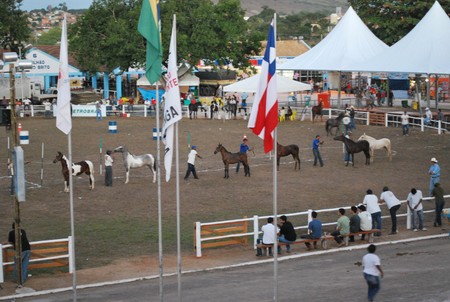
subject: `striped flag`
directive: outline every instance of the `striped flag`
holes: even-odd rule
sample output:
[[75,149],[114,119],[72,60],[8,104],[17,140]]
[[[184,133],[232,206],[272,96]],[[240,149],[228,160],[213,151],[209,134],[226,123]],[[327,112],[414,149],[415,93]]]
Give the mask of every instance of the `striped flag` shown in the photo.
[[70,100],[71,102],[70,81],[69,76],[68,53],[67,30],[66,16],[64,16],[62,27],[62,32],[61,36],[59,66],[58,82],[57,87],[58,87],[57,100],[57,109],[56,124],[57,128],[67,135],[71,130],[72,126],[71,113],[71,107]]
[[265,153],[270,152],[273,148],[274,131],[278,123],[278,106],[277,93],[276,70],[276,59],[275,36],[274,22],[272,21],[269,32],[267,46],[262,64],[262,68],[258,88],[256,92],[254,100],[248,125],[256,135],[263,139],[264,143],[264,149]]
[[160,29],[160,11],[159,0],[143,0],[138,26],[138,31],[146,40],[146,77],[151,84],[155,83],[160,79],[162,70],[161,68],[162,62],[162,51]]
[[173,155],[174,125],[177,122],[182,119],[182,111],[181,107],[179,86],[177,73],[178,69],[177,64],[177,50],[176,27],[176,17],[174,14],[171,40],[170,44],[168,64],[168,69],[165,76],[166,84],[166,88],[164,110],[163,116],[164,120],[163,131],[163,142],[165,145],[165,150],[164,163],[166,174],[166,183],[170,180]]

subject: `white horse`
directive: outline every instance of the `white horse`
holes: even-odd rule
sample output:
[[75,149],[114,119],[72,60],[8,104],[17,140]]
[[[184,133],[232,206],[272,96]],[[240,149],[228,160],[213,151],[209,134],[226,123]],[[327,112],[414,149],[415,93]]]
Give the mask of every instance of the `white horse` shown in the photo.
[[123,154],[123,160],[126,171],[126,179],[125,184],[129,183],[129,172],[130,168],[139,168],[144,166],[148,166],[152,170],[153,174],[153,183],[157,182],[156,181],[156,162],[152,154],[135,155],[131,154],[125,146],[120,146],[113,150],[115,152],[119,152]]
[[371,161],[373,162],[374,150],[384,148],[389,159],[391,162],[392,158],[391,142],[388,138],[376,139],[372,137],[367,135],[365,133],[359,137],[358,141],[365,140],[369,142],[370,148]]

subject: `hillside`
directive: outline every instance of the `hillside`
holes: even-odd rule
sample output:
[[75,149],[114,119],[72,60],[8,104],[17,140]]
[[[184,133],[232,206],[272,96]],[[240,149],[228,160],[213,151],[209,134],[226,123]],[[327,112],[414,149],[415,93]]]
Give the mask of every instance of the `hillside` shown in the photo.
[[[336,7],[341,7],[344,11],[348,6],[347,0],[241,0],[241,4],[248,16],[251,16],[259,13],[262,9],[262,7],[266,6],[273,9],[277,12],[283,14],[294,14],[302,11],[307,12],[316,12],[323,11],[328,14],[336,11]],[[212,2],[216,2],[219,0],[215,0]]]

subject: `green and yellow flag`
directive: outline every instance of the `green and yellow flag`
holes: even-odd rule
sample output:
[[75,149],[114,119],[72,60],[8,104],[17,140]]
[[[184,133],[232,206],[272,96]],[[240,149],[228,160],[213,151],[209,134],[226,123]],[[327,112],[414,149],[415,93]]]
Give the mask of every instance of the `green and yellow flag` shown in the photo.
[[146,77],[151,84],[155,83],[160,79],[162,71],[162,51],[160,29],[160,19],[159,0],[143,0],[141,12],[138,25],[138,32],[145,38],[147,43],[146,48]]

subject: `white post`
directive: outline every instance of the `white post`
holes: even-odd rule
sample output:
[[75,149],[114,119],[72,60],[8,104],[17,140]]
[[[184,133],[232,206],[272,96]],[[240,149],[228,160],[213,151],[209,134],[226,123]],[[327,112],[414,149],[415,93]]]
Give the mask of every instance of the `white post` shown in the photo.
[[308,210],[308,227],[309,225],[309,224],[312,220],[312,214],[313,210],[309,209]]
[[144,103],[143,107],[144,105],[144,117],[147,117],[147,112],[148,108]]
[[200,222],[196,222],[195,234],[196,238],[196,257],[202,257],[201,244],[201,224]]
[[388,115],[390,114],[386,113],[385,116],[385,126],[387,129],[388,125]]
[[370,113],[371,112],[367,111],[367,116],[365,117],[367,117],[366,121],[366,125],[369,126],[370,124]]
[[259,235],[259,220],[257,215],[254,215],[253,218],[253,224],[254,242],[254,247],[256,250],[256,246]]
[[441,126],[442,128],[441,121],[441,120],[438,120],[438,133],[439,135],[442,134],[442,129]]
[[68,241],[69,259],[69,273],[71,274],[73,273],[75,269],[74,264],[75,257],[74,253],[72,249],[73,245],[72,243],[73,239],[72,236],[70,236],[68,237]]
[[4,281],[4,274],[3,257],[3,247],[1,243],[0,244],[0,266],[1,264],[0,271],[0,283],[3,283]]
[[408,230],[411,229],[411,215],[412,213],[409,207],[407,205],[407,222],[406,220],[407,224],[406,227]]
[[30,106],[30,110],[31,112],[30,113],[31,117],[34,117],[34,105],[31,104]]
[[424,132],[424,118],[422,117],[420,118],[421,126],[421,132]]
[[328,118],[331,119],[332,115],[332,113],[331,106],[328,111]]

